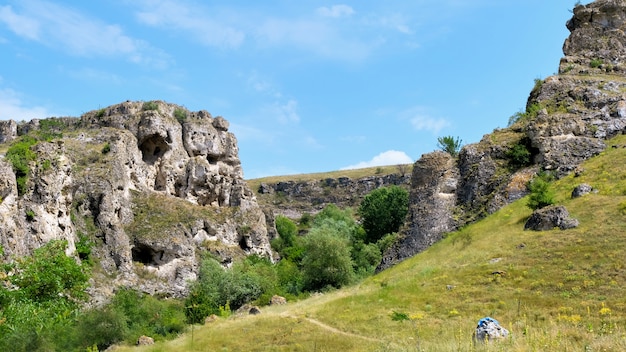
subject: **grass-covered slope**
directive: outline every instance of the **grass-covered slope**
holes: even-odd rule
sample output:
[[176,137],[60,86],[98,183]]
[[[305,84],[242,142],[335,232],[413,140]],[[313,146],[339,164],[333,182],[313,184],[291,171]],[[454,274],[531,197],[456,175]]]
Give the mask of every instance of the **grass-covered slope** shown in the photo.
[[[264,308],[259,316],[233,317],[198,326],[176,340],[136,349],[142,351],[610,351],[626,350],[626,148],[626,135],[610,140],[606,151],[582,165],[583,171],[579,177],[569,176],[552,184],[557,193],[557,203],[566,206],[572,216],[581,222],[576,229],[539,232],[523,231],[524,224],[531,212],[525,205],[526,198],[514,203],[481,221],[449,235],[426,251],[355,286],[286,305]],[[477,320],[490,315],[511,331],[511,339],[484,346],[473,346],[471,338]],[[572,200],[570,195],[574,187],[582,183],[591,185],[598,191]]]

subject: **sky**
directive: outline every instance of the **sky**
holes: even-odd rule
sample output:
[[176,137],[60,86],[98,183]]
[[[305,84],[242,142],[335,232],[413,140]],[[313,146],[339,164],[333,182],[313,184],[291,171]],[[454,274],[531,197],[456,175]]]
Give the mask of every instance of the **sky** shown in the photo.
[[475,143],[496,128],[506,127],[509,116],[523,109],[535,81],[557,73],[563,43],[569,34],[564,24],[571,16],[574,0],[281,0],[248,1],[177,0],[92,0],[88,1],[0,0],[0,120],[12,119],[18,121],[57,116],[74,116],[129,100],[136,101],[161,100],[183,106],[192,111],[204,110],[227,119],[237,139],[245,178],[320,172],[354,168],[411,163],[437,148],[437,137],[447,136],[459,137],[464,144]]

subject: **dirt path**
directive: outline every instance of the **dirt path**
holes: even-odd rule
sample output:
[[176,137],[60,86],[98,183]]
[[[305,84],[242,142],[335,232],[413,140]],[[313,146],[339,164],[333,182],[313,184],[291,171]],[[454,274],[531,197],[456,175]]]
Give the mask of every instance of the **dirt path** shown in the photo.
[[340,330],[324,323],[315,319],[306,317],[300,317],[289,315],[285,317],[296,319],[303,319],[328,331],[333,333],[351,337],[353,337],[373,342],[384,342],[383,340],[370,337],[361,335]]

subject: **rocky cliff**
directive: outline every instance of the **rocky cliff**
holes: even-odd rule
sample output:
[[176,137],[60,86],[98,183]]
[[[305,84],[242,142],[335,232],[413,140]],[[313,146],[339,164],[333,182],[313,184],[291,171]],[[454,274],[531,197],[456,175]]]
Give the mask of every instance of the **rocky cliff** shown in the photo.
[[[563,49],[565,56],[561,59],[558,74],[538,81],[528,97],[526,111],[513,116],[510,127],[485,135],[480,142],[463,147],[457,160],[452,160],[439,153],[427,154],[415,163],[412,180],[410,213],[401,239],[384,257],[380,270],[419,252],[438,240],[446,233],[494,212],[509,202],[525,195],[527,183],[538,170],[553,172],[559,178],[575,170],[581,162],[602,152],[606,147],[605,140],[625,132],[626,125],[626,0],[600,0],[587,5],[577,5],[573,11],[573,17],[565,24],[571,33],[564,43]],[[527,155],[527,160],[522,160],[521,155]]]
[[254,253],[271,257],[265,218],[253,193],[243,180],[236,139],[228,130],[228,122],[222,117],[213,117],[206,111],[190,112],[179,106],[158,101],[148,102],[126,102],[88,113],[78,118],[55,118],[18,124],[13,121],[2,121],[0,127],[0,142],[5,142],[2,150],[8,150],[8,142],[24,143],[28,135],[36,140],[30,148],[36,156],[28,161],[26,174],[17,170],[8,156],[0,158],[0,240],[6,260],[25,254],[53,239],[65,239],[69,245],[68,252],[73,252],[78,241],[94,242],[93,253],[97,263],[94,272],[94,296],[106,296],[116,286],[130,286],[147,292],[178,296],[185,293],[187,281],[196,277],[198,259],[202,252],[208,251],[219,257],[226,264],[236,257]]

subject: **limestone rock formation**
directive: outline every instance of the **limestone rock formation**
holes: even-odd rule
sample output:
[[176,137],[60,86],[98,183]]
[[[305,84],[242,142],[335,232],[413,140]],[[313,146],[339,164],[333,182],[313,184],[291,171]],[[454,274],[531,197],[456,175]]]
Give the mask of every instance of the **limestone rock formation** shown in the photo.
[[442,238],[444,233],[454,230],[455,222],[452,215],[456,202],[456,193],[459,179],[458,170],[455,165],[455,160],[448,153],[440,152],[435,152],[424,156],[414,164],[413,169],[408,221],[411,225],[404,234],[401,244],[393,247],[385,254],[380,267],[384,268],[390,266],[397,260],[409,257],[425,249]]
[[[411,189],[411,211],[401,238],[384,257],[380,270],[419,252],[447,232],[491,214],[506,204],[527,194],[527,182],[540,170],[551,172],[560,178],[575,170],[581,162],[602,152],[606,147],[605,140],[626,131],[626,26],[626,0],[599,0],[586,5],[577,5],[573,11],[573,18],[566,24],[571,33],[563,45],[564,56],[560,62],[559,74],[542,80],[538,80],[528,99],[526,112],[518,116],[509,127],[484,136],[480,142],[463,147],[456,161],[447,162],[446,167],[440,168],[441,163],[433,163],[433,156],[429,154],[416,162],[414,169],[432,176],[421,176],[414,172]],[[455,185],[455,192],[449,193],[445,203],[435,195],[446,181]],[[537,220],[541,227],[557,227],[566,228],[578,224],[572,219],[565,219],[543,226],[544,220]],[[527,153],[527,160],[521,157],[520,150]],[[554,210],[562,215],[561,210]]]
[[31,162],[23,191],[18,190],[16,174],[7,160],[0,158],[0,242],[8,259],[23,255],[53,239],[67,239],[69,253],[73,252],[77,241],[88,240],[96,244],[93,251],[102,270],[101,278],[96,275],[92,294],[98,299],[107,296],[116,286],[128,286],[150,293],[179,296],[185,293],[188,280],[195,278],[200,252],[209,251],[221,258],[225,266],[237,257],[254,253],[272,257],[265,217],[253,193],[244,182],[235,136],[228,131],[228,122],[221,117],[213,118],[207,111],[191,112],[179,106],[162,102],[127,102],[86,113],[79,119],[54,119],[28,122],[18,128],[20,134],[57,133],[48,143],[44,139],[31,148],[37,156],[36,161]]
[[257,188],[259,202],[265,205],[266,209],[272,213],[267,215],[273,218],[273,214],[287,216],[293,219],[298,219],[305,213],[314,214],[329,204],[334,204],[341,207],[351,207],[356,208],[364,197],[373,190],[381,187],[393,185],[409,187],[411,176],[399,170],[406,165],[402,165],[397,172],[384,175],[376,175],[359,178],[340,177],[334,178],[323,178],[311,181],[294,180],[271,183],[261,183]]

